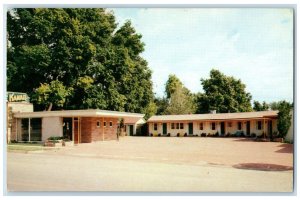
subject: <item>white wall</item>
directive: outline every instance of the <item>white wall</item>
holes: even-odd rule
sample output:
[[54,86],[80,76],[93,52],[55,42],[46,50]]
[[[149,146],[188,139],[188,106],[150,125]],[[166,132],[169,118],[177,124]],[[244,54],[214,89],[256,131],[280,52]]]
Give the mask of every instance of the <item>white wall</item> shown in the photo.
[[[220,135],[221,133],[221,123],[222,122],[218,121],[215,122],[216,126],[215,130],[211,130],[211,121],[201,121],[203,124],[203,130],[200,130],[199,123],[200,125],[200,121],[194,121],[193,124],[193,134],[199,136],[203,133],[214,135],[218,131]],[[264,130],[264,126],[266,126],[265,128],[265,132],[268,133],[268,125],[266,122],[262,127],[261,131],[257,129],[256,124],[257,121],[262,121],[262,125],[263,124],[263,120],[248,120],[250,121],[250,134],[254,133],[258,136],[262,134]],[[173,136],[177,136],[177,133],[183,134],[186,133],[188,134],[188,126],[189,122],[183,122],[184,124],[184,129],[171,129],[171,123],[167,122],[167,133],[170,133],[172,137]],[[229,133],[232,134],[236,133],[238,130],[238,121],[224,121],[225,123],[225,134]],[[157,125],[157,131],[154,131],[154,123],[149,123],[149,133],[155,134],[159,134],[159,132],[162,136],[163,131],[162,124],[164,123],[158,122]],[[246,135],[247,130],[246,121],[241,121],[242,123],[242,129],[241,129]],[[277,120],[272,120],[273,132],[277,132]],[[232,126],[230,128],[228,124],[228,123],[231,122]],[[178,123],[180,122],[175,122]]]
[[43,118],[42,119],[42,141],[44,141],[50,137],[53,136],[63,136],[63,126],[62,128],[63,122],[61,117],[45,117]]

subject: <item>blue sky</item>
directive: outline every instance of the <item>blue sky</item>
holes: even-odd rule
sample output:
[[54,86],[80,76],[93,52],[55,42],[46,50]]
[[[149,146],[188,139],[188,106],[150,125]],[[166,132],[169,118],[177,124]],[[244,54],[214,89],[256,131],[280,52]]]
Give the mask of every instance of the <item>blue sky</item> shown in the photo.
[[169,74],[175,74],[183,82],[185,86],[193,92],[203,92],[200,79],[209,77],[209,73],[212,68],[217,69],[225,74],[241,79],[246,85],[246,90],[252,94],[252,99],[267,102],[286,100],[292,102],[293,98],[293,12],[289,9],[273,9],[267,8],[261,9],[241,8],[227,9],[197,8],[146,8],[119,8],[113,9],[118,23],[122,25],[126,20],[130,20],[138,33],[142,34],[142,41],[146,44],[145,51],[142,56],[148,61],[150,67],[153,72],[152,77],[154,91],[157,96],[163,97],[165,85]]

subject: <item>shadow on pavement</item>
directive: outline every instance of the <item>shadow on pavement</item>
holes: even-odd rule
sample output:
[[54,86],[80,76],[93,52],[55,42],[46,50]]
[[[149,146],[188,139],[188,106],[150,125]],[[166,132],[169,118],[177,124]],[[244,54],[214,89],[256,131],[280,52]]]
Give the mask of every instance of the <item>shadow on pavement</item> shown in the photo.
[[293,170],[293,167],[289,166],[279,165],[275,164],[259,163],[241,163],[239,164],[233,165],[234,168],[241,169],[253,170],[268,171],[284,171]]
[[291,144],[282,144],[277,147],[282,147],[282,148],[274,152],[281,153],[293,153],[293,145]]

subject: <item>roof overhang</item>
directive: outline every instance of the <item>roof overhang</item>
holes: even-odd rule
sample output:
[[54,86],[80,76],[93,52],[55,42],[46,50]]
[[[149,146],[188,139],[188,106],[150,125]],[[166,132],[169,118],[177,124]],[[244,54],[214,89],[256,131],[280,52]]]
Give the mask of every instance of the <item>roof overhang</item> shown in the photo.
[[144,114],[137,113],[121,112],[115,111],[101,110],[95,109],[91,110],[87,109],[89,110],[69,110],[53,111],[49,111],[29,112],[22,112],[14,113],[14,117],[17,118],[34,118],[53,117],[102,117],[123,118],[139,118],[143,118]]

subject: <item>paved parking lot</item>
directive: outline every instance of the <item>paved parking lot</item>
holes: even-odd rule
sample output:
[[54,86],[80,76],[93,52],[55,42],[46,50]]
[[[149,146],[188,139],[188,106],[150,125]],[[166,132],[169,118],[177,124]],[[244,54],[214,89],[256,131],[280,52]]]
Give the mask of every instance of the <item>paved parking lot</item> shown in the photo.
[[288,144],[265,142],[256,142],[241,138],[173,138],[123,137],[118,141],[107,141],[62,148],[58,150],[48,151],[37,151],[25,154],[21,153],[9,152],[7,166],[8,190],[13,191],[197,191],[201,192],[206,191],[235,192],[239,191],[250,192],[291,192],[293,188],[293,145]]

